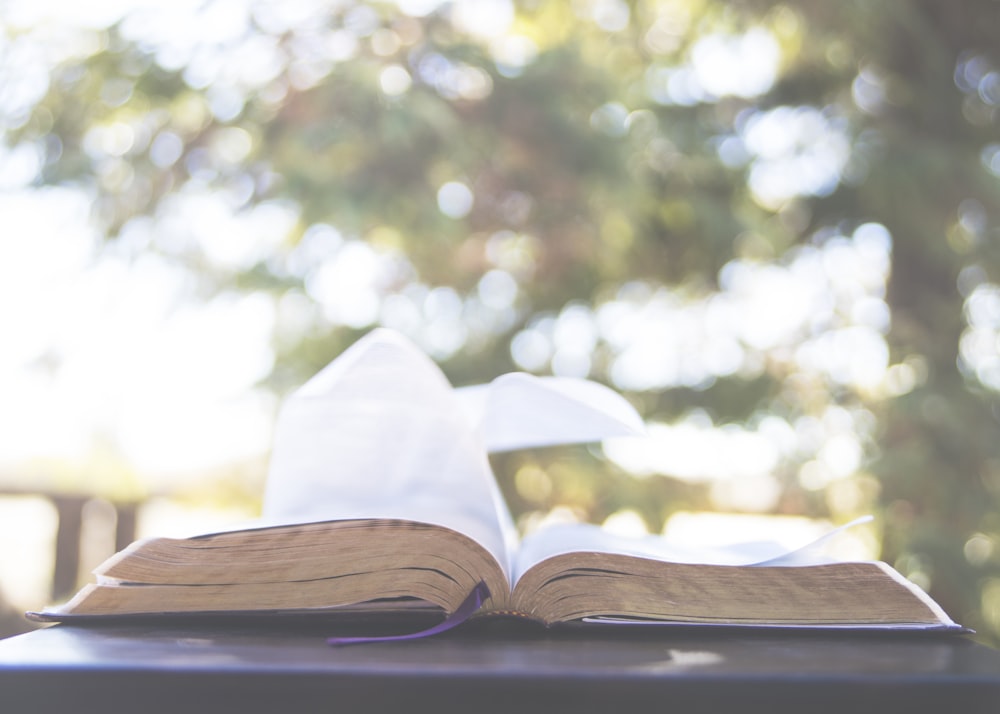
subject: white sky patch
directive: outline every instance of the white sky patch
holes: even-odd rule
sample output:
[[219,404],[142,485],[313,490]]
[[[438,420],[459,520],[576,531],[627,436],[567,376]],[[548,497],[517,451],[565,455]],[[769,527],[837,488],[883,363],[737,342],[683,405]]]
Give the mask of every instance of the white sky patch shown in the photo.
[[742,140],[748,152],[754,157],[749,178],[749,185],[756,200],[765,207],[775,209],[792,197],[803,195],[823,196],[832,192],[838,184],[850,157],[851,143],[842,122],[829,117],[814,107],[785,107],[754,113],[740,130]]
[[992,390],[1000,391],[1000,351],[997,346],[1000,342],[1000,285],[988,282],[983,282],[972,290],[966,299],[964,309],[967,327],[963,332],[960,342],[960,365],[964,372]]
[[393,97],[399,96],[406,93],[412,87],[412,78],[408,71],[400,65],[396,64],[392,64],[381,71],[379,77],[379,85],[382,92],[388,96]]
[[321,307],[325,316],[332,322],[360,328],[373,324],[379,317],[382,301],[392,286],[409,273],[410,265],[403,257],[395,253],[380,252],[367,243],[356,239],[341,241],[327,231],[320,231],[314,240],[321,240],[327,235],[331,252],[324,256],[318,266],[308,273],[305,280],[306,291]]
[[648,529],[642,517],[637,511],[627,509],[617,511],[606,518],[601,525],[603,529],[609,532],[620,536],[637,538],[648,535]]
[[264,453],[269,445],[270,405],[252,390],[270,371],[273,359],[268,342],[274,326],[274,305],[264,295],[222,296],[203,304],[192,299],[188,273],[151,254],[132,260],[110,254],[100,255],[95,234],[88,226],[89,200],[84,194],[65,189],[43,189],[0,194],[0,211],[6,222],[0,241],[0,333],[4,338],[0,354],[0,422],[0,462],[8,467],[37,458],[81,459],[98,443],[111,443],[121,456],[152,481],[174,474]]
[[692,49],[691,62],[695,77],[702,88],[715,97],[731,96],[752,97],[761,95],[768,91],[776,79],[781,58],[780,47],[770,32],[762,28],[755,28],[742,35],[710,35],[699,40]]
[[490,42],[490,50],[493,57],[501,74],[508,77],[514,77],[518,75],[538,57],[538,48],[534,40],[523,35],[508,34],[495,38]]
[[[161,0],[95,0],[85,3],[72,2],[71,0],[36,0],[29,3],[10,3],[4,10],[5,19],[13,25],[23,27],[32,27],[44,24],[60,23],[81,28],[99,29],[108,27],[118,21],[128,13],[139,8],[145,8],[168,4]],[[199,0],[178,0],[168,3],[176,8],[189,11],[201,4]]]
[[220,268],[232,270],[246,269],[274,254],[293,227],[298,217],[298,211],[288,203],[274,202],[259,204],[248,210],[233,212],[216,197],[207,196],[193,201],[189,215],[198,242],[210,262]]
[[0,238],[0,331],[4,343],[0,351],[0,375],[43,356],[52,340],[68,325],[62,307],[73,300],[73,286],[80,272],[87,267],[96,248],[98,236],[86,225],[91,203],[83,193],[67,189],[48,188],[0,194],[0,214],[5,219]]
[[660,104],[689,106],[702,102],[710,102],[726,96],[753,97],[763,94],[770,90],[778,76],[781,60],[780,46],[770,32],[762,28],[755,28],[742,35],[714,34],[703,37],[697,41],[692,49],[688,63],[680,66],[651,64],[645,76],[646,91],[649,97]]
[[443,184],[439,189],[437,195],[437,201],[439,209],[444,215],[456,219],[464,218],[471,212],[474,201],[474,195],[470,188],[464,183],[459,181],[451,181]]
[[873,389],[880,385],[885,378],[889,363],[889,349],[883,335],[865,326],[856,326],[826,332],[801,344],[796,351],[796,360],[804,369],[824,373],[835,383]]
[[692,387],[705,383],[717,377],[731,374],[743,363],[744,354],[728,309],[719,310],[718,297],[689,304],[665,290],[659,290],[638,309],[627,301],[615,301],[602,305],[598,311],[598,323],[605,338],[615,347],[616,357],[612,365],[612,379],[621,388],[643,390],[658,385],[682,385]]
[[265,454],[270,445],[271,400],[253,391],[252,386],[270,373],[274,360],[266,346],[273,327],[275,309],[268,296],[252,295],[244,297],[220,297],[205,305],[193,306],[170,316],[155,335],[145,335],[122,369],[129,371],[115,378],[122,390],[117,415],[117,430],[122,451],[145,473],[155,475],[195,473],[207,466],[220,466]]
[[396,4],[404,13],[414,17],[423,17],[433,12],[444,3],[445,0],[396,0]]
[[832,302],[822,284],[803,279],[786,269],[775,265],[734,262],[726,267],[723,280],[731,308],[739,314],[736,321],[741,339],[753,348],[765,350],[793,341],[820,309],[824,315],[829,312]]
[[773,472],[781,457],[780,446],[765,433],[730,425],[722,427],[713,424],[703,414],[695,414],[674,424],[654,423],[648,425],[648,439],[617,439],[604,441],[604,451],[610,460],[632,473],[640,476],[662,474],[693,483],[764,476]]
[[37,178],[42,164],[42,153],[39,147],[34,144],[23,143],[11,148],[0,144],[0,191],[24,189]]
[[627,29],[631,16],[630,6],[622,0],[593,0],[589,12],[592,20],[605,32],[619,32]]
[[511,0],[463,0],[453,4],[451,10],[452,22],[456,28],[471,35],[483,38],[491,38],[501,36],[507,33],[513,24],[515,17],[515,10]]
[[519,287],[515,279],[506,271],[495,269],[484,274],[477,286],[477,292],[482,302],[488,307],[499,310],[511,309],[519,293]]

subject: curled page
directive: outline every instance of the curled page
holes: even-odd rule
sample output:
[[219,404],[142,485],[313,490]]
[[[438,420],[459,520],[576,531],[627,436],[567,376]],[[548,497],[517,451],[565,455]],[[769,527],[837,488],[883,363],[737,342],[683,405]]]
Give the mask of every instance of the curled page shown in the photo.
[[833,539],[847,529],[872,520],[871,516],[865,516],[835,528],[820,537],[797,548],[789,548],[775,541],[749,541],[709,547],[678,542],[656,535],[629,537],[614,534],[592,524],[561,524],[544,528],[526,537],[523,541],[515,563],[514,574],[515,580],[534,565],[548,558],[565,553],[584,551],[629,555],[677,563],[738,566],[781,566],[792,567],[824,564],[834,562],[826,550]]
[[457,530],[477,540],[506,568],[509,564],[507,524],[490,467],[478,434],[457,402],[452,388],[435,363],[404,338],[389,330],[377,330],[362,338],[288,398],[278,417],[263,505],[263,521],[270,524],[353,518],[396,518],[433,523]]
[[517,539],[513,523],[489,465],[486,451],[588,441],[642,432],[642,420],[628,402],[607,387],[583,380],[535,377],[518,373],[503,375],[486,386],[454,390],[436,364],[401,334],[378,328],[359,340],[287,399],[278,418],[264,499],[263,522],[271,524],[354,518],[396,518],[437,524],[457,530],[477,540],[506,568],[508,577]]
[[510,373],[499,377],[487,385],[459,388],[456,392],[463,406],[478,425],[486,449],[491,453],[534,447],[562,444],[593,442],[617,436],[631,436],[643,434],[646,427],[637,412],[621,395],[600,384],[582,379],[554,377],[538,377],[524,373]]
[[867,515],[855,519],[830,531],[811,542],[801,547],[757,563],[763,566],[786,566],[790,567],[819,564],[833,561],[827,554],[826,550],[833,539],[844,531],[859,525],[873,521],[873,516]]

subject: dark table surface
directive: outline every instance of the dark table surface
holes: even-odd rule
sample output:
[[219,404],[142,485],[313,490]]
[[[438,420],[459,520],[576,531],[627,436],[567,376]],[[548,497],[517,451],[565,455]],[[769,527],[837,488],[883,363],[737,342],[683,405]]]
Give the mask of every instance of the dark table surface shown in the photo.
[[123,623],[88,627],[59,625],[0,641],[0,712],[197,712],[295,712],[302,711],[485,712],[576,711],[947,712],[1000,712],[1000,652],[976,643],[965,636],[904,633],[825,633],[657,628],[654,632],[620,628],[556,632],[510,623],[469,623],[457,631],[422,640],[331,648],[324,641],[329,632],[321,623],[261,623],[208,621],[188,623]]

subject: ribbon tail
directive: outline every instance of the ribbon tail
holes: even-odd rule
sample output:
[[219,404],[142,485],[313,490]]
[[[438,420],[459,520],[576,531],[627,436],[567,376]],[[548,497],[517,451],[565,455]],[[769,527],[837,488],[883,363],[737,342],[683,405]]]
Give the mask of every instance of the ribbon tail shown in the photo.
[[480,609],[483,603],[490,596],[490,591],[484,582],[479,582],[457,609],[441,622],[427,629],[416,632],[397,635],[352,637],[333,637],[328,639],[327,643],[332,646],[340,646],[365,643],[410,640],[432,636],[449,630],[468,620],[474,613]]

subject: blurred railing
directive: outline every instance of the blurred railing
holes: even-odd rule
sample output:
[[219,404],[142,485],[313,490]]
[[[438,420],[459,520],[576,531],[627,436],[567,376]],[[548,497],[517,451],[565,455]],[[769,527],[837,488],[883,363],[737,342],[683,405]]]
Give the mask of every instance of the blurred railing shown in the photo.
[[77,590],[80,579],[81,557],[81,546],[84,527],[84,515],[87,505],[98,500],[103,501],[114,510],[114,546],[116,551],[122,549],[135,540],[138,509],[141,502],[111,502],[91,495],[2,488],[0,492],[0,497],[29,497],[46,499],[54,508],[57,515],[54,562],[51,586],[51,597],[54,602],[70,596]]

